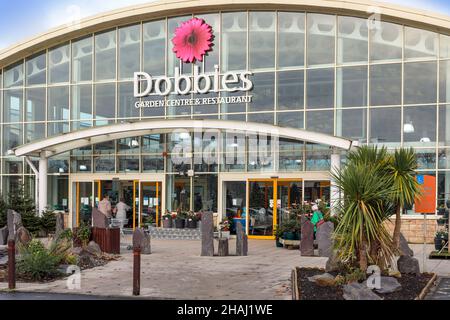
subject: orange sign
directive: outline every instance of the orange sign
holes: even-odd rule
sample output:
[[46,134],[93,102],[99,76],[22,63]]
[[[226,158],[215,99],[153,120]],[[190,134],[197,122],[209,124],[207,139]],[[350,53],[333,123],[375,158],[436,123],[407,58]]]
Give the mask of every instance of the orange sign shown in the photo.
[[415,204],[415,213],[435,213],[436,209],[436,177],[429,175],[418,175],[416,179],[420,185],[422,194],[420,198],[416,199]]

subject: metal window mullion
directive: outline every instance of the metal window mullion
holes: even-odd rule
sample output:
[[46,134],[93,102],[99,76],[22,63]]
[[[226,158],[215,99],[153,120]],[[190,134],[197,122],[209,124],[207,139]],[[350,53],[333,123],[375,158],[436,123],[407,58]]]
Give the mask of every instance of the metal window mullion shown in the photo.
[[307,105],[307,60],[308,52],[307,48],[308,44],[308,36],[309,32],[307,30],[307,20],[309,15],[305,12],[304,27],[304,62],[303,71],[304,75],[303,92],[304,96],[303,97],[303,104],[304,102],[303,109],[303,129],[307,129],[306,124],[307,126],[307,120],[306,122],[307,115],[306,111]]
[[45,137],[48,137],[49,133],[49,127],[48,129],[49,123],[48,115],[49,101],[48,97],[49,89],[49,72],[50,68],[49,63],[49,51],[50,50],[46,49],[46,78],[45,97],[45,126],[44,133]]
[[275,68],[274,75],[274,115],[273,124],[277,126],[278,120],[278,112],[277,114],[278,108],[278,40],[279,26],[279,22],[278,11],[275,11],[275,50],[274,54],[275,60],[274,64]]
[[401,129],[400,146],[403,147],[404,145],[404,95],[405,79],[404,75],[405,65],[405,54],[404,56],[405,50],[405,26],[403,25],[401,26],[402,34],[402,48],[401,69]]
[[370,140],[370,120],[371,118],[370,113],[371,107],[370,109],[371,103],[371,83],[370,79],[371,71],[371,58],[370,60],[372,45],[371,47],[372,35],[372,31],[370,27],[368,30],[368,37],[367,42],[368,40],[367,51],[367,84],[366,111],[366,144],[369,144]]
[[[249,61],[250,63],[249,55],[250,45],[249,47],[250,34],[249,36],[250,24],[250,14],[249,10],[246,10],[246,54],[246,66],[247,70],[250,70],[250,66]],[[249,104],[247,101],[246,106],[246,121],[247,123],[249,119],[248,116],[249,108]]]
[[[435,116],[436,125],[435,158],[435,169],[436,175],[435,184],[436,182],[435,189],[435,201],[436,199],[435,205],[436,209],[438,207],[439,195],[439,182],[438,184],[439,176],[439,136],[440,122],[439,124],[440,116],[439,117],[440,112],[440,62],[441,35],[438,35],[437,40],[437,44],[438,48],[436,58],[437,58],[436,67],[436,118]],[[437,209],[434,213],[437,214]]]
[[[169,28],[168,17],[166,17],[165,20],[165,42],[164,53],[165,57],[164,61],[165,65],[164,71],[165,69],[165,76],[169,75],[168,74],[168,61],[169,57],[168,50],[168,46]],[[165,96],[163,100],[164,100],[164,108],[165,114],[164,118],[167,119],[168,119],[168,106],[166,106],[168,98],[168,96]]]
[[337,109],[336,111],[337,105],[337,65],[338,45],[338,17],[339,16],[335,15],[335,34],[334,39],[335,37],[334,58],[334,96],[333,117],[334,115],[333,124],[334,125],[333,132],[336,137],[337,131]]
[[[141,21],[140,26],[140,47],[139,45],[140,51],[140,71],[142,72],[144,68],[143,60],[143,56],[144,36],[143,21]],[[139,108],[139,119],[142,120],[143,116],[143,108]],[[139,101],[141,101],[144,99],[140,98],[139,97]]]

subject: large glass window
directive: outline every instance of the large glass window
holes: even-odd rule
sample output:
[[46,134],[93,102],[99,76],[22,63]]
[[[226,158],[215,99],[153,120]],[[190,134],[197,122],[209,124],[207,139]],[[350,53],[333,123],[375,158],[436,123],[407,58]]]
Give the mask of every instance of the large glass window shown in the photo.
[[245,223],[246,192],[247,187],[245,181],[228,181],[223,183],[223,195],[222,193],[223,200],[222,200],[224,211],[222,214],[222,219],[233,219],[232,232],[235,232],[235,223]]
[[366,63],[368,60],[368,33],[367,20],[358,18],[348,17],[338,17],[338,42],[337,46],[338,54],[338,63]]
[[92,119],[92,85],[79,85],[72,87],[72,103],[71,107],[72,111],[72,120],[87,119]]
[[[328,146],[306,143],[306,171],[329,171],[331,166],[331,151]],[[305,194],[305,200],[307,198]]]
[[104,125],[110,123],[107,121],[104,119],[111,119],[115,118],[115,84],[100,84],[95,86],[95,116],[97,125]]
[[303,129],[304,127],[304,112],[298,111],[294,111],[296,112],[278,112],[277,115],[277,122],[278,126],[295,128],[299,129]]
[[274,73],[257,73],[252,77],[253,84],[253,88],[251,92],[253,96],[252,101],[249,105],[249,111],[255,111],[274,110],[274,96],[275,78]]
[[116,78],[116,29],[108,32],[97,34],[95,37],[95,78],[97,81],[102,80],[111,80]]
[[312,69],[307,71],[307,99],[306,103],[307,109],[324,108],[334,108],[334,69]]
[[92,36],[87,38],[82,39],[72,42],[72,55],[73,59],[72,66],[72,82],[90,81],[92,80],[93,46],[92,44],[93,40]]
[[278,73],[277,84],[277,88],[278,110],[295,110],[304,108],[304,73],[303,69],[298,71],[287,71]]
[[450,36],[444,35],[440,35],[440,58],[443,59],[450,58]]
[[246,69],[246,59],[247,37],[247,16],[246,12],[231,12],[222,14],[222,36],[221,53],[222,51],[221,63],[222,71],[241,70]]
[[435,103],[437,98],[437,66],[436,62],[418,62],[416,63],[405,63],[404,68],[404,104]]
[[184,211],[188,211],[191,207],[191,199],[190,195],[191,185],[191,178],[187,177],[172,175],[168,175],[166,180],[167,186],[167,210],[174,212],[178,210]]
[[22,133],[22,125],[20,124],[13,124],[11,125],[4,125],[3,128],[3,155],[6,155],[8,151],[9,150],[23,144]]
[[4,99],[3,106],[4,104],[3,113],[3,122],[22,122],[23,98],[23,90],[8,90],[4,92]]
[[334,135],[334,111],[330,110],[326,110],[324,111],[310,111],[306,112],[306,130],[324,133]]
[[[180,67],[180,60],[176,56],[172,49],[173,49],[173,45],[171,41],[168,41],[167,50],[167,68],[168,66],[167,75],[173,76],[175,71],[175,67]],[[184,16],[182,17],[168,18],[168,38],[173,39],[176,30],[180,25],[192,16]],[[182,70],[181,71],[186,74],[191,73],[192,69],[192,63],[181,63]]]
[[275,64],[275,41],[276,17],[274,12],[250,12],[249,17],[249,49],[250,69],[267,68],[273,68]]
[[140,57],[141,29],[141,24],[122,28],[119,29],[119,79],[129,79],[133,78],[134,72],[140,71]]
[[69,87],[65,86],[61,87],[52,87],[48,89],[48,121],[59,120],[69,120]]
[[418,29],[409,27],[405,27],[405,59],[422,58],[426,58],[428,57],[433,58],[437,56],[438,48],[438,36],[436,33],[421,29]]
[[220,45],[221,41],[220,39],[221,35],[219,31],[220,31],[220,14],[203,14],[201,15],[196,15],[197,18],[202,19],[208,24],[212,27],[213,39],[213,45],[211,50],[206,53],[204,57],[204,61],[202,62],[197,61],[196,64],[202,70],[204,65],[206,72],[214,72],[214,65],[219,65]]
[[45,88],[31,88],[26,90],[26,104],[25,121],[29,122],[30,121],[45,121],[45,112],[46,92]]
[[27,86],[36,85],[46,84],[46,69],[47,71],[46,64],[47,64],[46,59],[46,52],[40,53],[31,57],[26,60],[26,68],[27,78],[26,80]]
[[122,118],[135,117],[139,117],[140,109],[135,107],[134,104],[136,100],[133,93],[133,83],[131,82],[129,83],[120,83],[118,89],[119,90],[118,95],[119,95],[118,100],[118,117]]
[[380,143],[380,144],[393,142],[397,142],[397,143],[401,141],[401,108],[397,107],[398,108],[374,108],[370,110],[370,143]]
[[24,82],[24,68],[23,63],[18,63],[13,65],[12,65],[5,68],[4,77],[4,88],[11,88],[21,86],[23,86]]
[[440,106],[439,109],[439,146],[450,146],[450,106]]
[[28,143],[45,137],[45,132],[46,128],[45,123],[29,123],[25,124],[25,143]]
[[166,20],[160,20],[147,23],[143,24],[143,38],[144,42],[143,49],[143,67],[144,71],[150,74],[155,76],[160,75],[165,75],[165,63],[166,65],[165,56],[166,34]]
[[439,86],[439,101],[442,102],[450,102],[450,61],[441,61],[440,64],[440,69],[439,74],[440,79]]
[[337,68],[337,98],[337,107],[356,107],[367,106],[368,93],[367,66],[358,67],[353,67]]
[[367,109],[338,109],[336,115],[337,132],[336,135],[338,136],[345,137],[350,139],[359,141],[362,143],[366,143],[367,121]]
[[335,32],[336,16],[332,15],[316,14],[307,14],[308,36],[307,44],[308,58],[308,65],[323,65],[334,64],[335,60]]
[[370,67],[370,105],[374,106],[383,105],[396,105],[401,104],[402,72],[401,64],[387,64],[383,65],[374,65]]
[[278,68],[289,67],[304,66],[305,42],[305,13],[289,12],[278,12]]
[[402,58],[403,36],[403,26],[387,22],[377,21],[377,27],[371,30],[370,45],[370,55],[371,61],[386,61],[399,60]]
[[194,212],[204,211],[208,211],[217,212],[217,192],[218,182],[217,175],[213,174],[206,175],[199,175],[195,176],[194,180],[193,191],[193,208]]
[[49,53],[49,83],[62,83],[69,82],[69,78],[70,72],[69,73],[70,65],[70,48],[69,43],[50,50]]
[[403,119],[404,119],[403,129],[404,141],[407,142],[415,143],[415,145],[425,145],[436,142],[436,124],[437,120],[436,115],[436,106],[419,106],[417,107],[405,107]]

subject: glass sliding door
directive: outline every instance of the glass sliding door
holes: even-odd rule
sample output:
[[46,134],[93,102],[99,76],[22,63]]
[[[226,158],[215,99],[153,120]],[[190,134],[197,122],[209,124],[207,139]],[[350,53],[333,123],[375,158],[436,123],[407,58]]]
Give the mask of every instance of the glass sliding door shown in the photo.
[[302,204],[302,180],[282,180],[278,180],[277,184],[278,188],[277,195],[278,199],[277,200],[278,225],[289,218],[289,214],[292,212],[292,208],[298,205]]
[[248,180],[248,211],[246,215],[247,230],[249,237],[268,239],[273,239],[273,235],[274,227],[277,215],[277,183],[276,179],[261,179],[257,180]]
[[75,217],[74,226],[77,227],[81,224],[91,225],[93,200],[92,193],[93,189],[92,188],[92,182],[74,182],[75,192]]
[[154,224],[158,228],[161,220],[161,214],[160,210],[161,202],[161,182],[141,182],[141,203],[142,201],[141,210],[141,223],[149,223]]

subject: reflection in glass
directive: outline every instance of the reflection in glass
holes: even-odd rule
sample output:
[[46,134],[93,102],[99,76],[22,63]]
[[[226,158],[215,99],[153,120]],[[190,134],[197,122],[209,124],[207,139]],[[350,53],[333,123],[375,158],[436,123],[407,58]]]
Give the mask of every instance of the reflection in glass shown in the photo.
[[130,26],[119,29],[119,79],[129,79],[133,78],[134,72],[140,71],[140,47],[141,39],[140,24],[138,25]]
[[322,108],[334,108],[334,69],[311,69],[307,71],[307,99],[306,103],[307,109]]
[[450,36],[440,34],[440,57],[441,59],[450,58]]
[[183,177],[172,175],[168,175],[166,180],[167,186],[167,199],[166,203],[167,205],[167,210],[171,212],[175,212],[178,210],[185,211],[189,211],[191,207],[190,191],[191,189],[191,179],[188,177]]
[[95,118],[97,124],[103,124],[103,125],[109,122],[100,120],[106,119],[110,119],[115,117],[115,84],[99,84],[95,86]]
[[70,64],[70,48],[69,44],[49,50],[49,83],[60,83],[69,82],[69,78],[70,72],[69,74]]
[[69,132],[70,128],[69,122],[49,122],[47,123],[48,131],[48,136],[52,136],[60,134]]
[[383,105],[394,105],[401,104],[401,93],[402,83],[401,76],[402,68],[401,64],[387,64],[385,65],[372,65],[370,68],[370,105],[374,106]]
[[418,29],[409,27],[405,27],[405,59],[417,58],[436,57],[438,49],[438,37],[437,33],[421,29]]
[[250,69],[267,68],[273,68],[275,64],[275,39],[276,21],[274,12],[250,12],[249,17],[249,53]]
[[[167,73],[170,77],[174,75],[175,67],[180,67],[180,60],[176,56],[172,49],[173,48],[172,43],[168,41],[167,50]],[[192,17],[190,16],[185,16],[181,17],[168,18],[168,37],[171,41],[175,35],[175,31],[181,24],[181,23],[186,21]],[[182,63],[182,73],[189,74],[192,70],[192,63]]]
[[115,161],[114,156],[101,156],[103,157],[98,156],[94,156],[94,164],[95,172],[115,172]]
[[5,68],[4,77],[4,88],[10,88],[14,87],[23,86],[24,82],[24,68],[23,63],[18,63],[13,65],[12,65]]
[[415,154],[417,161],[417,165],[419,170],[424,169],[433,169],[433,171],[436,167],[436,153],[435,149],[415,149]]
[[439,83],[439,101],[442,102],[450,102],[450,61],[442,61],[441,60],[439,70],[440,68],[439,75],[440,80]]
[[199,175],[195,176],[193,183],[193,208],[194,212],[204,211],[208,211],[217,212],[217,192],[218,180],[216,174],[209,174],[205,175]]
[[4,105],[3,112],[3,122],[22,122],[23,98],[23,90],[6,90],[8,91],[3,91],[4,95],[4,99],[3,104]]
[[338,53],[338,63],[366,63],[368,60],[368,34],[367,19],[363,19],[350,17],[338,17],[338,42],[337,47]]
[[118,117],[123,118],[139,117],[140,113],[140,109],[135,107],[136,98],[134,97],[133,88],[133,82],[125,83],[120,83],[118,87]]
[[221,67],[223,72],[234,70],[242,70],[246,69],[246,58],[247,36],[247,16],[246,12],[231,12],[222,14],[222,24],[221,63]]
[[45,137],[45,133],[46,129],[45,123],[28,123],[26,124],[25,125],[25,143],[27,143],[38,140]]
[[380,144],[392,142],[397,142],[397,143],[401,141],[401,108],[379,108],[375,109],[370,109],[370,143],[380,143]]
[[72,119],[92,119],[92,85],[79,85],[77,86],[72,86],[72,103],[71,107],[72,115]]
[[371,61],[379,61],[400,60],[402,57],[403,35],[403,26],[395,24],[381,21],[378,21],[379,27],[371,29],[370,44],[371,47],[370,54]]
[[93,38],[89,37],[72,42],[72,82],[92,81],[92,64],[93,44],[92,46]]
[[139,156],[119,156],[118,159],[119,172],[125,172],[123,173],[134,172],[139,172]]
[[436,127],[435,125],[437,121],[436,114],[436,106],[420,106],[418,107],[405,107],[403,119],[404,119],[403,132],[405,142],[415,142],[419,145],[428,145],[436,140]]
[[248,122],[252,122],[270,124],[274,125],[274,113],[272,112],[270,113],[249,113],[248,116]]
[[310,111],[306,112],[306,129],[310,131],[319,132],[328,134],[333,135],[334,133],[334,111],[330,110],[324,111]]
[[247,220],[249,223],[248,227],[249,235],[262,236],[273,236],[273,223],[274,195],[273,181],[253,181],[249,182],[250,187],[249,190],[249,207]]
[[98,80],[108,80],[115,79],[116,77],[116,30],[112,30],[112,31],[96,34],[95,39],[95,78],[98,82]]
[[305,26],[305,13],[289,12],[278,12],[278,68],[289,67],[295,67],[304,66]]
[[440,106],[439,109],[439,146],[450,146],[450,106],[446,105],[447,106]]
[[48,89],[48,110],[47,116],[49,121],[56,120],[69,120],[69,87],[65,86],[63,87],[52,87]]
[[[306,171],[329,171],[331,166],[331,151],[328,146],[306,143]],[[305,199],[306,201],[306,194]]]
[[166,34],[166,20],[159,20],[146,23],[143,26],[144,45],[143,46],[143,67],[144,71],[154,76],[165,75],[165,56]]
[[298,71],[292,71],[278,72],[277,86],[277,90],[278,110],[295,110],[304,108],[304,70]]
[[227,181],[223,183],[223,195],[222,193],[223,200],[222,200],[224,211],[222,214],[222,220],[228,219],[232,219],[231,233],[234,234],[236,233],[236,223],[242,223],[245,231],[245,224],[246,202],[246,181]]
[[44,52],[26,59],[26,68],[27,78],[26,80],[27,86],[43,84],[46,84],[46,69],[47,71],[46,64],[46,53]]
[[335,30],[336,18],[334,15],[314,14],[307,14],[308,36],[308,43],[307,47],[308,53],[308,65],[321,65],[334,64],[335,60]]
[[358,67],[352,67],[338,68],[337,71],[337,107],[356,107],[367,106],[368,93],[367,72],[368,70],[366,65],[361,67],[357,66]]
[[253,83],[253,88],[250,95],[253,95],[252,101],[253,102],[249,103],[248,110],[249,112],[254,111],[274,110],[274,92],[275,78],[274,73],[255,73],[252,79]]
[[277,115],[277,122],[278,126],[302,129],[304,128],[304,112],[297,111],[295,112],[278,112]]
[[417,62],[413,63],[405,63],[404,68],[404,104],[436,103],[437,85],[437,66],[436,62]]
[[337,129],[336,135],[358,141],[362,143],[366,143],[367,121],[367,109],[349,109],[345,110],[339,109],[336,114],[337,119],[336,120],[337,126],[336,131]]
[[20,124],[13,124],[9,125],[3,125],[3,155],[7,154],[8,150],[12,149],[18,146],[23,144],[22,137],[22,131],[23,126]]
[[46,92],[45,88],[31,88],[26,90],[26,104],[25,121],[45,121],[45,110],[46,96]]
[[213,38],[213,42],[212,49],[205,54],[204,58],[204,62],[197,61],[195,64],[200,67],[201,71],[203,68],[203,63],[205,66],[205,72],[214,72],[214,65],[219,65],[220,43],[220,37],[221,35],[219,31],[220,29],[220,14],[202,14],[200,15],[196,15],[197,18],[202,19],[211,26],[212,30]]

